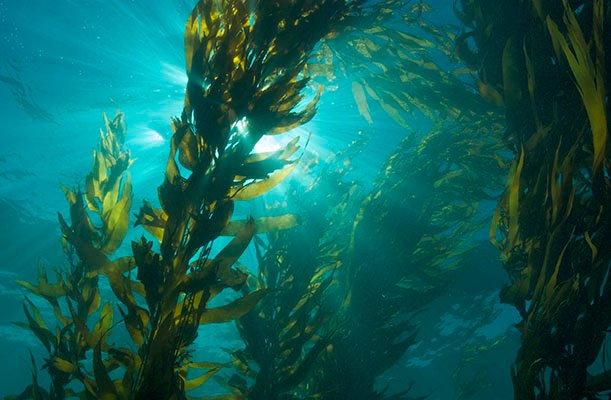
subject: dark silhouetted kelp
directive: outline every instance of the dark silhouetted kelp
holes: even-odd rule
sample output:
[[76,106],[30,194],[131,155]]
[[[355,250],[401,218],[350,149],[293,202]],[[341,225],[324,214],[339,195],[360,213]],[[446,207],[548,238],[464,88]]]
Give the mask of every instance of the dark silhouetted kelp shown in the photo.
[[457,40],[457,50],[466,62],[480,71],[480,93],[505,107],[507,123],[507,143],[515,155],[507,186],[494,219],[492,239],[498,242],[511,283],[502,293],[502,299],[518,308],[523,319],[519,326],[522,336],[522,345],[513,369],[515,399],[606,399],[611,388],[611,377],[604,363],[605,344],[611,320],[610,255],[611,223],[609,169],[609,83],[610,41],[611,5],[604,1],[496,1],[462,0],[459,15],[469,30]]
[[477,215],[478,203],[487,198],[486,189],[493,190],[498,187],[500,166],[495,158],[468,155],[480,146],[491,146],[490,151],[494,154],[495,140],[488,142],[481,130],[460,128],[440,122],[419,144],[413,137],[406,137],[382,168],[372,191],[363,198],[355,216],[341,218],[347,222],[354,221],[348,249],[342,259],[342,266],[337,272],[340,291],[347,300],[339,307],[342,318],[331,341],[333,351],[325,353],[321,358],[316,383],[319,392],[338,399],[408,399],[409,384],[401,385],[404,392],[394,393],[376,389],[376,380],[398,361],[416,340],[417,329],[411,318],[447,288],[452,275],[459,267],[462,253],[469,249],[469,237],[481,227],[481,218]]

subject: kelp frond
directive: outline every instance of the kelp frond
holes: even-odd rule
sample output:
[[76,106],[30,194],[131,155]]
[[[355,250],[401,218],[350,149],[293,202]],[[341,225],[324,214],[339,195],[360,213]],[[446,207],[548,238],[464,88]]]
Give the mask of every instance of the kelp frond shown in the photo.
[[502,252],[504,264],[512,282],[502,291],[502,300],[515,306],[523,318],[519,326],[523,341],[512,372],[516,399],[554,399],[603,398],[611,387],[608,372],[596,368],[611,322],[610,293],[608,281],[611,254],[605,244],[611,236],[609,169],[609,104],[606,100],[609,78],[605,67],[608,57],[609,40],[606,32],[610,5],[598,0],[571,2],[532,1],[519,4],[503,1],[495,2],[461,1],[464,21],[473,29],[469,33],[477,43],[474,55],[483,77],[494,87],[501,89],[507,113],[508,143],[515,156],[505,191],[494,218],[492,235]]
[[[208,307],[209,301],[228,288],[239,290],[248,277],[233,266],[256,234],[296,226],[292,215],[254,220],[231,220],[235,202],[260,196],[282,182],[295,167],[296,140],[274,153],[253,154],[254,146],[264,134],[279,134],[308,122],[314,115],[320,92],[303,105],[309,80],[306,69],[307,59],[319,40],[330,34],[344,17],[357,8],[359,2],[342,0],[274,2],[223,1],[201,0],[192,11],[185,28],[185,54],[188,79],[184,109],[181,116],[172,120],[173,133],[164,181],[158,191],[159,208],[145,201],[136,220],[159,242],[159,250],[145,237],[131,243],[132,256],[115,257],[127,232],[131,202],[131,182],[126,170],[130,163],[129,152],[123,148],[125,129],[122,113],[111,122],[105,120],[107,128],[94,155],[94,165],[87,176],[85,194],[75,189],[64,189],[70,208],[70,219],[59,216],[67,254],[71,261],[71,270],[51,284],[42,270],[37,286],[23,282],[23,286],[52,304],[60,326],[55,334],[45,325],[36,306],[29,302],[24,308],[29,327],[51,354],[47,364],[52,378],[52,398],[63,398],[74,393],[66,388],[73,380],[82,383],[81,397],[128,399],[185,399],[187,391],[195,390],[221,369],[222,365],[194,363],[189,352],[201,324],[224,322],[244,316],[269,292],[263,287],[216,308]],[[117,347],[109,341],[118,312],[131,340],[130,347]],[[100,275],[107,279],[119,305],[103,304],[98,285]],[[211,253],[212,244],[220,235],[234,237],[216,256]],[[189,369],[206,370],[195,379],[186,380]],[[91,222],[94,214],[101,225]]]

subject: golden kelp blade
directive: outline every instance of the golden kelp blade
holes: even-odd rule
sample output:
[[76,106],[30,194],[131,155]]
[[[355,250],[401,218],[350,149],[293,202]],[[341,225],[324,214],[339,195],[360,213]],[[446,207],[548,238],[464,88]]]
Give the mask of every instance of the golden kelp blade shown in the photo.
[[366,97],[365,92],[362,85],[357,82],[352,82],[352,92],[358,107],[359,112],[365,119],[368,123],[372,124],[373,122],[370,112]]
[[211,369],[197,378],[185,381],[185,390],[190,391],[195,389],[199,387],[205,383],[218,372],[222,369],[220,367],[216,367]]
[[[255,234],[269,233],[292,228],[298,225],[297,217],[292,214],[287,214],[282,216],[270,217],[262,217],[254,219]],[[222,236],[234,236],[244,228],[245,224],[247,224],[249,220],[230,220],[221,233]]]
[[131,179],[130,175],[127,175],[124,182],[120,200],[109,210],[105,225],[106,227],[105,232],[106,240],[101,250],[106,254],[111,254],[116,251],[124,239],[128,229],[129,221],[129,213],[131,209],[131,201],[132,197],[131,188]]
[[67,374],[71,374],[77,371],[77,367],[72,363],[59,357],[54,357],[51,361],[53,368]]
[[392,119],[399,125],[405,129],[409,130],[410,126],[405,118],[401,114],[398,109],[393,106],[387,102],[381,99],[380,104],[382,108],[386,113]]
[[60,284],[50,284],[44,274],[40,272],[38,278],[38,285],[33,285],[25,281],[18,280],[15,282],[28,290],[34,294],[40,296],[49,300],[55,300],[65,295],[66,291],[64,286]]
[[225,322],[239,318],[243,316],[252,310],[260,299],[268,293],[268,291],[262,289],[249,294],[234,301],[224,306],[214,308],[206,309],[203,313],[200,319],[200,324],[219,323]]
[[43,319],[37,307],[26,297],[27,306],[23,304],[24,315],[25,314],[28,321],[28,327],[38,338],[49,352],[55,342],[55,337],[48,328]]
[[288,160],[299,148],[298,144],[300,137],[298,136],[291,140],[285,147],[281,149],[276,151],[256,153],[250,155],[244,160],[245,164],[253,163],[266,160],[272,158],[280,160]]
[[497,89],[486,83],[480,80],[477,80],[477,85],[480,95],[490,103],[501,108],[504,104],[503,97]]
[[229,196],[232,200],[248,200],[262,195],[272,189],[286,179],[295,168],[297,163],[293,163],[292,165],[274,173],[266,179],[235,188],[230,191]]
[[87,344],[92,348],[94,348],[99,345],[106,350],[105,337],[109,336],[113,323],[113,307],[109,304],[105,304],[101,312],[99,321],[94,327],[92,331],[86,335]]
[[160,242],[162,241],[164,233],[164,229],[167,222],[167,215],[163,209],[154,208],[150,203],[145,200],[143,205],[140,209],[140,211],[137,217],[136,226],[141,225]]
[[237,261],[243,253],[250,243],[255,233],[255,222],[251,219],[246,222],[244,226],[235,236],[219,253],[211,262],[210,266],[220,272],[224,270],[229,270]]
[[[582,98],[590,123],[592,132],[594,151],[593,170],[597,171],[601,166],[607,154],[607,144],[609,135],[606,108],[604,54],[599,43],[595,43],[595,60],[590,55],[590,46],[586,41],[580,26],[567,0],[563,0],[565,11],[565,21],[568,31],[568,41],[558,28],[555,22],[548,16],[546,22],[558,56],[564,55],[568,62]],[[595,37],[602,37],[602,19],[595,17],[602,14],[601,10],[603,5],[603,0],[594,0],[595,15],[593,28]]]
[[524,163],[524,149],[520,153],[520,157],[512,172],[512,174],[509,180],[511,186],[510,186],[508,199],[509,225],[509,240],[510,246],[518,244],[518,235],[520,223],[520,207],[519,203],[520,197],[520,183],[521,175]]

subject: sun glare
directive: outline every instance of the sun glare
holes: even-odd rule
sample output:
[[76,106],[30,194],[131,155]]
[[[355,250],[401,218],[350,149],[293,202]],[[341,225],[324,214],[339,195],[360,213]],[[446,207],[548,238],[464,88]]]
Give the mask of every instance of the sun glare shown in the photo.
[[142,149],[149,149],[161,146],[165,143],[164,137],[157,131],[146,126],[143,126],[134,128],[130,135],[132,137],[128,141],[128,145],[132,147],[136,147]]
[[179,67],[162,61],[161,66],[162,67],[161,72],[166,81],[172,84],[180,87],[184,87],[187,85],[188,79],[183,67]]
[[264,135],[257,143],[254,148],[255,153],[263,152],[267,152],[279,150],[281,147],[280,143],[270,135]]

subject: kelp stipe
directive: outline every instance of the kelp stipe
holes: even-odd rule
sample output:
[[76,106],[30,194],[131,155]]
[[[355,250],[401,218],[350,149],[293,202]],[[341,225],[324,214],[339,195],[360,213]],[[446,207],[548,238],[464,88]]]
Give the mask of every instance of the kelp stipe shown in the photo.
[[[246,281],[246,275],[231,268],[256,231],[256,222],[246,221],[236,233],[235,238],[214,260],[208,261],[209,244],[232,224],[229,220],[234,200],[247,200],[265,192],[285,178],[295,166],[288,159],[297,149],[293,141],[283,150],[271,154],[251,155],[254,145],[265,134],[279,134],[309,121],[314,114],[318,95],[300,111],[294,111],[305,95],[301,93],[309,80],[304,71],[307,57],[319,40],[326,35],[350,8],[345,1],[324,1],[320,2],[296,1],[289,4],[265,1],[255,2],[252,15],[246,2],[237,0],[224,3],[200,2],[189,19],[185,33],[186,58],[189,81],[182,118],[174,121],[175,132],[164,184],[160,187],[159,196],[163,210],[153,210],[153,214],[141,213],[140,220],[146,228],[148,217],[165,221],[160,255],[153,255],[151,259],[172,260],[172,266],[153,265],[151,270],[178,269],[178,275],[187,277],[180,285],[174,279],[166,280],[167,288],[153,288],[171,307],[159,314],[158,333],[149,334],[152,341],[159,337],[160,347],[168,342],[167,333],[178,340],[173,350],[178,354],[185,351],[194,339],[199,323],[221,322],[242,316],[266,293],[266,289],[256,290],[224,308],[206,310],[206,303],[225,287],[239,288]],[[148,387],[142,388],[137,397],[150,398],[159,394],[170,378],[160,379],[157,374],[164,359],[145,360],[142,376],[150,378]],[[176,152],[183,167],[194,172],[187,178],[180,177],[175,158]],[[294,224],[290,218],[275,221]],[[169,375],[173,365],[166,364],[165,369]],[[199,261],[188,263],[195,255]],[[185,293],[184,299],[179,300],[180,292]],[[176,317],[181,322],[173,325]],[[152,226],[157,232],[161,226]]]
[[[605,399],[611,389],[611,375],[604,364],[606,343],[611,321],[611,290],[609,286],[611,223],[609,172],[610,165],[609,126],[609,104],[606,100],[610,79],[608,71],[611,43],[607,33],[611,9],[608,2],[594,0],[573,2],[563,1],[488,2],[463,0],[459,14],[470,30],[458,42],[464,58],[480,69],[481,86],[500,96],[505,107],[508,129],[507,143],[515,155],[505,192],[501,200],[493,222],[492,238],[500,247],[511,282],[502,293],[502,300],[515,306],[523,318],[519,326],[522,337],[522,344],[512,371],[516,399]],[[473,38],[476,48],[469,48],[465,44],[468,38]]]

